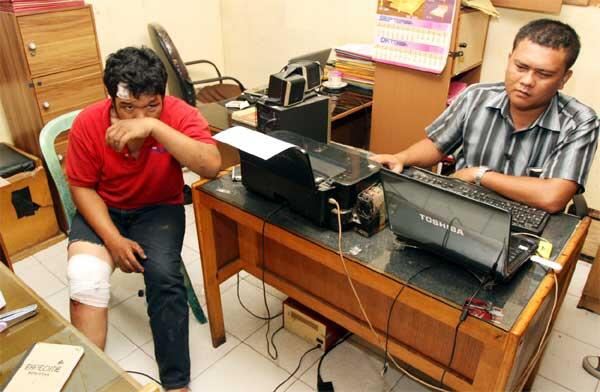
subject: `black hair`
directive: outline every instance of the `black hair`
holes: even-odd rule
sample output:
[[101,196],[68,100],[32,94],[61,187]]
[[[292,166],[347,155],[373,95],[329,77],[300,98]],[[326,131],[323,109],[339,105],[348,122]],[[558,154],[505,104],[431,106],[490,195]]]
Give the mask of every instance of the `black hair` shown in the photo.
[[167,78],[167,73],[163,64],[159,57],[151,49],[142,46],[141,48],[133,47],[126,47],[108,56],[106,62],[103,80],[110,96],[114,100],[116,96],[119,83],[124,83],[131,94],[137,99],[144,94],[152,95],[157,94],[164,96],[165,94]]
[[566,70],[570,69],[575,62],[580,51],[580,40],[578,35],[574,29],[570,26],[557,20],[547,19],[539,19],[530,22],[521,28],[514,39],[513,46],[513,51],[522,40],[527,39],[536,44],[554,49],[565,49],[567,54],[566,59]]

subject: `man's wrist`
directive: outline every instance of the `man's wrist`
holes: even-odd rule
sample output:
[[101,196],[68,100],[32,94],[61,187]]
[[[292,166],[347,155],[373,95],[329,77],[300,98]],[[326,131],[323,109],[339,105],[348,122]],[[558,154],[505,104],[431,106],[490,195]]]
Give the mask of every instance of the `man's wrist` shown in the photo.
[[485,166],[479,166],[475,174],[475,184],[479,186],[481,186],[481,182],[484,175],[491,170],[489,167]]

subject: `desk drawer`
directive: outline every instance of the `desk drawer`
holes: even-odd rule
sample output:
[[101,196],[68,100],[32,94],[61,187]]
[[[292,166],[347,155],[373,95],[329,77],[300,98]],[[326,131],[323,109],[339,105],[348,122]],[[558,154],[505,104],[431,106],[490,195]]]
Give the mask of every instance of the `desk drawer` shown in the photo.
[[21,32],[23,50],[28,63],[31,76],[33,78],[97,63],[100,61],[96,44],[95,31],[90,7],[64,11],[48,12],[19,16],[18,21]]
[[33,80],[35,90],[37,97],[39,110],[44,124],[61,114],[85,107],[90,104],[106,98],[106,94],[102,80],[102,72],[99,64],[56,74],[46,76],[39,78]]

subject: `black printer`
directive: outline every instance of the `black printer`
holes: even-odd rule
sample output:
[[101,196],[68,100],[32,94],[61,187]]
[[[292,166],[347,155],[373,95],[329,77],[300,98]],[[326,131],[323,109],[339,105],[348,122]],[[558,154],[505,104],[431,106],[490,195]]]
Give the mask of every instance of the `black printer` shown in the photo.
[[379,182],[380,165],[367,159],[367,152],[338,144],[324,144],[289,131],[270,132],[269,136],[295,145],[266,160],[239,150],[242,175],[242,182],[246,188],[273,200],[287,203],[290,209],[306,217],[317,225],[337,229],[337,217],[336,206],[330,203],[328,199],[333,198],[339,203],[342,217],[342,227],[346,228],[353,218],[353,212],[358,196],[362,191]]

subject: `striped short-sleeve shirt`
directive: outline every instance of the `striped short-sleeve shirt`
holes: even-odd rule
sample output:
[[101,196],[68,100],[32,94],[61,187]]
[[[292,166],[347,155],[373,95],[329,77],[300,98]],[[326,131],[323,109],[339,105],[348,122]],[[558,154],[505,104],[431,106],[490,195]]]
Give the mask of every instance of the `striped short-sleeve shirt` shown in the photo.
[[495,84],[475,84],[466,89],[426,130],[428,136],[443,154],[456,154],[456,170],[467,167],[487,166],[492,170],[509,175],[520,176],[528,176],[528,169],[536,169],[541,171],[540,178],[555,178],[571,180],[578,183],[582,192],[597,146],[599,121],[595,111],[574,98],[559,92],[554,96],[547,109],[526,129],[516,132],[509,111],[509,100],[503,82]]

